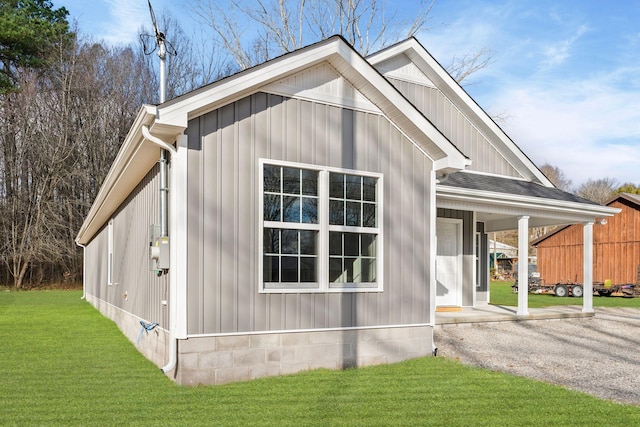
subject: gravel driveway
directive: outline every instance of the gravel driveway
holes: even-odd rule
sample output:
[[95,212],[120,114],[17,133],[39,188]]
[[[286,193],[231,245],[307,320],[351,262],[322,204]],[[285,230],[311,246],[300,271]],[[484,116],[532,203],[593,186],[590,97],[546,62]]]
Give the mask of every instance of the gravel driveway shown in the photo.
[[532,378],[578,390],[601,398],[629,404],[640,405],[640,309],[620,308],[595,308],[596,316],[592,318],[489,323],[439,327],[435,329],[434,338],[440,356],[457,359],[463,363]]

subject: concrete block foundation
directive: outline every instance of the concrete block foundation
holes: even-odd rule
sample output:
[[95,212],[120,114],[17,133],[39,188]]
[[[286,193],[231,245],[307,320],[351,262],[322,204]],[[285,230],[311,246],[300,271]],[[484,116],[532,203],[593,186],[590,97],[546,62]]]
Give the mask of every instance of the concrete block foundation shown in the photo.
[[178,383],[183,385],[220,384],[295,373],[318,368],[340,369],[399,362],[408,359],[431,355],[433,347],[431,326],[404,326],[369,329],[332,330],[273,333],[258,333],[242,335],[193,337],[178,341],[178,360],[176,370],[167,374]]

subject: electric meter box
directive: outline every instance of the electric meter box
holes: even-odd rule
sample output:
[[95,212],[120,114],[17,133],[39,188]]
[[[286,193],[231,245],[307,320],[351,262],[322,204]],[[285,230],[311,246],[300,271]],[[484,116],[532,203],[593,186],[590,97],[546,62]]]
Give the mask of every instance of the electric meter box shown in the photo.
[[149,241],[150,247],[149,252],[150,266],[150,270],[155,271],[160,271],[169,269],[170,258],[169,241],[168,236],[161,236],[161,227],[158,225],[151,225],[149,229],[149,234],[150,238]]

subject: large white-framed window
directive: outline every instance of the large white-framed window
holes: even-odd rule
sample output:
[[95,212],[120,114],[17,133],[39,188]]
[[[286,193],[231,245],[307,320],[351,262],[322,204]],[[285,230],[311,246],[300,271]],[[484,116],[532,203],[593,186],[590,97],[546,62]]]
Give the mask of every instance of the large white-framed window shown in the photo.
[[259,229],[259,256],[260,292],[299,292],[382,291],[383,240],[382,225],[382,174],[297,163],[260,159],[259,164]]
[[107,246],[107,282],[109,286],[115,285],[114,284],[114,241],[113,222],[113,218],[108,222],[107,231]]

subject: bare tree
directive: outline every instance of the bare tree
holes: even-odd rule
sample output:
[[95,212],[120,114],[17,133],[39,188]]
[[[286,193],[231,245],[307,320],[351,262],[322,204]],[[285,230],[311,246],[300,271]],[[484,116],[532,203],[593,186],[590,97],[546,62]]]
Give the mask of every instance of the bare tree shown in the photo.
[[613,196],[618,185],[617,180],[608,177],[595,180],[591,179],[579,186],[576,193],[579,196],[597,203],[604,204]]
[[542,173],[558,188],[564,191],[570,192],[572,188],[572,181],[566,177],[563,171],[556,166],[554,166],[548,163],[545,163],[539,168]]
[[57,281],[79,278],[82,268],[81,256],[74,242],[74,237],[128,130],[140,105],[155,95],[155,89],[143,56],[130,48],[110,48],[88,40],[60,50],[47,69],[34,72],[23,70],[16,76],[20,89],[0,97],[0,234],[0,268],[4,277],[10,277],[15,287],[19,288],[29,282],[37,284],[46,279]]
[[[244,69],[336,34],[342,35],[361,55],[366,56],[374,51],[427,30],[431,11],[435,0],[424,0],[415,3],[413,13],[400,13],[386,0],[330,0],[326,1],[286,0],[260,0],[254,1],[230,0],[225,4],[209,0],[196,0],[194,11],[200,21],[210,28],[224,49],[228,51],[240,69]],[[492,53],[485,48],[479,51],[456,57],[451,61],[450,70],[456,79],[461,82],[473,73],[487,66],[491,61]],[[257,27],[256,36],[248,43],[246,28]]]
[[486,48],[483,48],[475,52],[471,52],[460,56],[455,54],[450,63],[446,68],[452,77],[459,83],[465,81],[465,83],[469,84],[468,79],[471,75],[482,69],[486,68],[493,60],[493,51]]
[[[187,35],[175,18],[170,15],[162,13],[158,24],[162,32],[166,35],[168,44],[167,67],[167,100],[201,87],[206,84],[219,79],[231,73],[229,65],[230,60],[226,51],[211,46],[206,43],[206,38]],[[143,26],[139,29],[142,50],[146,57],[146,67],[151,73],[152,81],[156,88],[159,88],[158,61],[155,53],[156,43],[154,31]],[[147,101],[155,104],[159,97],[155,96]]]

